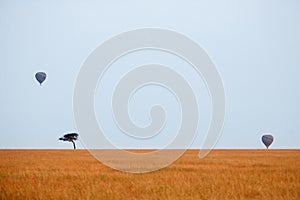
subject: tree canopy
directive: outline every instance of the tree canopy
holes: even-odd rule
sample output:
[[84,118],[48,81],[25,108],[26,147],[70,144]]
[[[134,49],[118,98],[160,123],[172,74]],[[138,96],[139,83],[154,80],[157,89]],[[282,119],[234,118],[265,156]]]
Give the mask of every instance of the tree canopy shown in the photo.
[[76,146],[74,141],[75,141],[77,140],[79,135],[76,133],[70,133],[66,134],[62,137],[58,139],[64,141],[72,142],[73,144],[74,149],[76,149]]

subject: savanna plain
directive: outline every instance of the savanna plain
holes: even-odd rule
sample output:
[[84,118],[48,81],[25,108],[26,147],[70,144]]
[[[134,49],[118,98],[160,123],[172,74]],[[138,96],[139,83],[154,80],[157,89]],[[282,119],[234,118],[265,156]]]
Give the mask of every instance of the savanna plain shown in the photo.
[[213,150],[206,158],[198,159],[198,150],[189,150],[179,159],[168,167],[154,172],[141,174],[132,174],[118,171],[105,166],[99,162],[85,150],[0,150],[0,199],[98,199],[198,199],[289,199],[300,200],[300,150]]

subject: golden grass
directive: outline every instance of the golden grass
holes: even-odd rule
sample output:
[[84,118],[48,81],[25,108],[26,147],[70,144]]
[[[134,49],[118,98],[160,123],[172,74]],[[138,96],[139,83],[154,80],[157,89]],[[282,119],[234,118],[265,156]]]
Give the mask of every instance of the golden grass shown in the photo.
[[186,152],[180,159],[170,166],[155,172],[143,174],[132,174],[121,172],[109,168],[96,161],[86,150],[0,150],[0,199],[173,199],[280,199],[300,199],[300,150],[214,150],[205,158],[201,160],[197,157],[198,151],[191,150]]

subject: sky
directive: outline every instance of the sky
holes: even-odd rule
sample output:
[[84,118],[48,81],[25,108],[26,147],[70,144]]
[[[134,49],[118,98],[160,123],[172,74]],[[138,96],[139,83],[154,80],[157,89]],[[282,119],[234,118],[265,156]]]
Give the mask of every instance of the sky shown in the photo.
[[[72,148],[72,144],[57,140],[64,134],[77,131],[73,113],[73,94],[76,78],[82,65],[92,51],[103,42],[115,35],[130,30],[147,27],[154,27],[173,30],[185,35],[203,47],[218,69],[223,81],[226,95],[226,115],[223,130],[215,148],[264,148],[260,137],[266,133],[271,133],[275,138],[271,148],[300,148],[300,105],[299,77],[300,71],[300,61],[299,57],[300,47],[300,2],[295,0],[279,1],[275,0],[211,1],[190,0],[186,1],[133,0],[121,1],[114,0],[108,1],[33,1],[7,1],[1,0],[0,5],[0,134],[0,148],[26,148],[65,149]],[[98,122],[103,124],[107,136],[117,145],[124,148],[140,148],[163,147],[175,134],[180,122],[180,109],[174,96],[164,89],[157,86],[146,87],[136,93],[130,101],[129,108],[134,123],[141,126],[149,125],[148,108],[154,103],[160,102],[165,108],[168,114],[166,125],[160,136],[148,141],[136,141],[126,137],[114,123],[109,105],[109,95],[113,93],[112,88],[121,76],[133,66],[150,62],[165,63],[171,66],[188,80],[195,91],[199,104],[201,119],[197,136],[191,148],[200,148],[209,125],[211,114],[210,96],[201,77],[198,77],[191,67],[177,57],[160,51],[145,50],[127,55],[114,62],[99,84],[95,96],[95,111]],[[44,71],[49,75],[41,87],[33,77],[37,71]],[[77,143],[79,148],[85,148],[80,139]]]

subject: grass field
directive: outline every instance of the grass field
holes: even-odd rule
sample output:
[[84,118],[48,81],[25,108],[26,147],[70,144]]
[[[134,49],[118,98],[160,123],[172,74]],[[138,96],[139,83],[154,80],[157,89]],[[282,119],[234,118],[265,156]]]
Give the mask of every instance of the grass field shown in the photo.
[[300,199],[300,150],[214,150],[205,158],[200,160],[197,156],[198,151],[191,150],[169,167],[154,172],[143,174],[131,174],[117,171],[109,168],[98,162],[86,150],[0,150],[0,199],[173,199],[287,199]]

